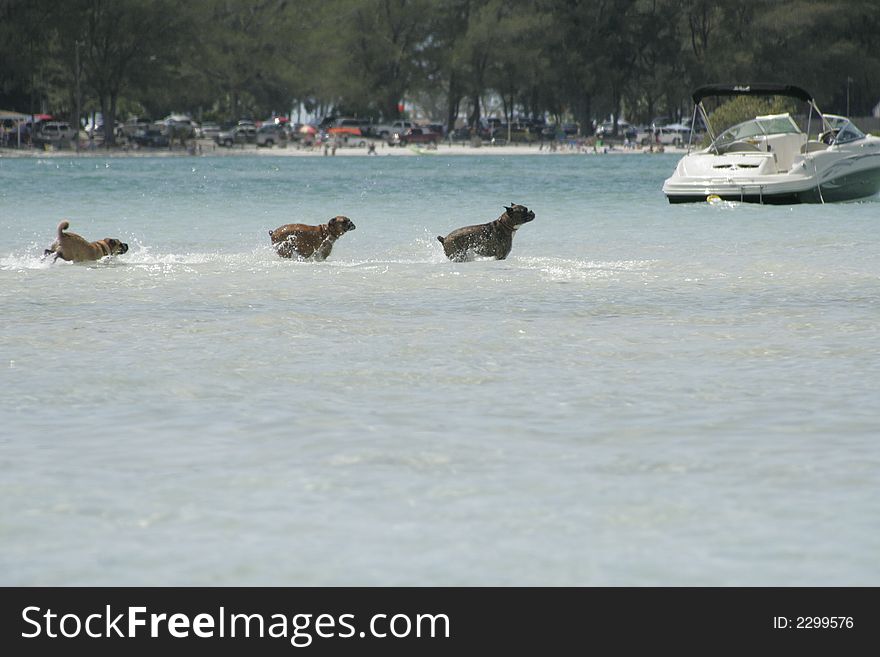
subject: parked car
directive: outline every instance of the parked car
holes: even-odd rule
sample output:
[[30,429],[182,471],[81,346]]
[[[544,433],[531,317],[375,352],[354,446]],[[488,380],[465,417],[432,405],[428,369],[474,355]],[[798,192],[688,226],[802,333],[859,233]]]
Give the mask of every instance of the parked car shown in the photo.
[[76,138],[77,131],[66,122],[51,121],[38,123],[35,138],[38,143],[59,143],[63,141],[69,141]]
[[411,128],[417,127],[415,123],[411,121],[399,120],[391,123],[383,124],[379,124],[373,127],[373,131],[376,136],[383,139],[390,139],[392,135],[402,133]]
[[171,115],[162,120],[166,131],[169,135],[173,135],[177,139],[189,139],[197,136],[199,127],[197,123],[190,118],[183,115]]
[[286,145],[288,140],[288,135],[286,129],[281,125],[272,123],[268,123],[262,125],[256,132],[255,142],[257,146],[271,147],[275,145]]
[[526,143],[537,141],[538,137],[536,133],[529,131],[529,126],[523,123],[512,123],[508,128],[508,124],[502,124],[494,131],[493,136],[496,140],[496,144],[499,139],[508,140],[508,137],[511,142]]
[[132,139],[139,134],[144,134],[147,130],[152,128],[153,124],[151,119],[134,117],[125,121],[122,125],[122,136]]
[[337,118],[330,125],[325,128],[327,133],[331,135],[343,135],[362,136],[361,122],[359,119],[351,118]]
[[348,145],[353,145],[361,147],[366,146],[366,141],[362,138],[366,135],[365,121],[360,119],[352,118],[337,118],[332,123],[325,127],[324,131],[329,139],[334,139]]
[[238,125],[228,130],[219,132],[214,141],[221,146],[231,147],[235,144],[256,143],[257,128],[252,124]]
[[433,132],[437,134],[442,138],[446,135],[446,129],[445,125],[438,123],[431,123],[424,126]]
[[[617,135],[620,137],[624,137],[635,138],[636,134],[636,130],[631,124],[626,121],[620,120],[617,125],[618,129]],[[595,135],[601,137],[609,137],[613,135],[614,131],[614,121],[607,121],[602,123],[596,128]]]
[[370,119],[358,119],[359,127],[360,125],[361,135],[365,137],[372,137],[376,136],[374,130],[373,131],[374,126]]
[[541,135],[546,127],[546,121],[543,118],[539,119],[525,119],[520,122],[526,125],[529,132],[533,135],[537,136]]
[[438,142],[442,139],[442,136],[426,128],[420,127],[414,127],[404,131],[403,133],[395,133],[389,142],[392,145],[397,144],[403,146],[410,144],[430,144],[436,146]]
[[555,139],[559,135],[563,134],[559,126],[555,124],[546,124],[542,127],[540,135],[545,139]]
[[[83,130],[89,138],[103,139],[105,127],[104,128],[103,119],[98,119],[97,122],[89,120],[83,128]],[[117,121],[114,130],[114,135],[117,139],[125,137],[125,133],[123,129],[124,125],[121,121]]]
[[159,129],[155,128],[149,128],[143,132],[134,136],[132,139],[133,142],[142,147],[167,147],[170,143],[167,135]]
[[681,124],[672,124],[670,125],[653,127],[645,132],[640,132],[637,138],[638,142],[642,145],[654,144],[679,146],[687,144],[690,134],[690,128]]
[[216,123],[212,122],[205,122],[201,125],[200,134],[201,138],[214,139],[218,135],[221,130],[220,126]]
[[650,128],[654,129],[674,123],[673,118],[666,116],[659,116],[653,118],[650,123]]

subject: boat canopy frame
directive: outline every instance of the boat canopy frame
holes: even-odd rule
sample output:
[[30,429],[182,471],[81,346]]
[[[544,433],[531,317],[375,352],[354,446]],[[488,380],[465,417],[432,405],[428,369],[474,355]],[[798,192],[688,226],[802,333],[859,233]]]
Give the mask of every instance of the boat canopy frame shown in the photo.
[[730,96],[782,96],[791,97],[804,101],[810,108],[808,118],[806,134],[810,134],[813,112],[817,113],[825,129],[829,129],[830,125],[816,104],[811,94],[799,86],[761,83],[745,85],[723,84],[712,84],[699,87],[693,93],[694,111],[692,119],[692,125],[688,142],[688,152],[690,152],[697,118],[699,112],[711,139],[711,145],[714,146],[718,137],[714,131],[702,101],[707,97]]
[[792,85],[766,84],[736,85],[726,84],[711,84],[700,87],[693,92],[692,97],[695,104],[699,104],[703,98],[710,96],[732,96],[747,95],[758,96],[777,95],[793,97],[808,103],[814,102],[812,95],[800,87]]

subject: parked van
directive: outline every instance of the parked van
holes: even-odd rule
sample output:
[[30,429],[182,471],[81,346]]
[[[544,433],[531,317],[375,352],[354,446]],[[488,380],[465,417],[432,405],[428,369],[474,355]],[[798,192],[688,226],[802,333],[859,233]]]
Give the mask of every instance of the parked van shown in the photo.
[[257,146],[271,147],[275,145],[286,146],[288,139],[288,135],[284,126],[276,124],[266,123],[257,130],[256,135],[255,142]]
[[640,144],[644,146],[652,144],[680,146],[687,144],[690,136],[690,128],[681,124],[671,124],[664,126],[656,126],[645,131],[639,134],[637,138]]
[[38,143],[47,143],[58,144],[64,141],[71,141],[75,139],[77,135],[77,131],[71,127],[68,122],[51,121],[38,124],[35,139]]

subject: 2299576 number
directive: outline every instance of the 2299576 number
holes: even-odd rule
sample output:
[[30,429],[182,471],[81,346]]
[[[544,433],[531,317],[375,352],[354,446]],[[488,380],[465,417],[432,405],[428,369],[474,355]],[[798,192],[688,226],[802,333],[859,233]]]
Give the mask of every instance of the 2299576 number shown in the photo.
[[829,617],[821,616],[811,617],[797,617],[797,621],[795,627],[798,629],[851,629],[854,624],[853,617]]

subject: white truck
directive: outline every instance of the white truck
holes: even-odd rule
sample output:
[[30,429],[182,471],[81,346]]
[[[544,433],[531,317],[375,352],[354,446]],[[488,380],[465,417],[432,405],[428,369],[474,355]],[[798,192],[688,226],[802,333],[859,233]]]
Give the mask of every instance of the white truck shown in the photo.
[[372,127],[372,133],[376,136],[382,139],[389,140],[396,134],[403,134],[406,130],[418,126],[413,121],[398,120],[390,123],[379,124]]

